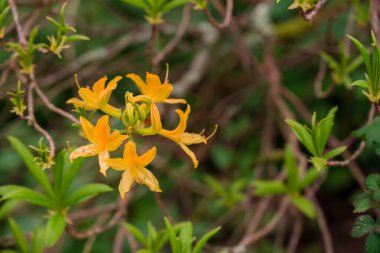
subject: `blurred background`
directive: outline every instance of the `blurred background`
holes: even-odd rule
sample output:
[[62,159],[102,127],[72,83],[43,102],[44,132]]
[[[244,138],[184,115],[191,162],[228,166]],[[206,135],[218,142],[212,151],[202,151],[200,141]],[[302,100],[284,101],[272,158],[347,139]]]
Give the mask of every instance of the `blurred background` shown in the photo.
[[[91,1],[69,0],[66,9],[66,21],[81,34],[88,36],[91,40],[75,42],[63,52],[61,60],[52,55],[36,54],[36,78],[40,87],[55,105],[69,112],[74,108],[65,102],[76,95],[77,87],[74,77],[76,73],[81,86],[90,86],[103,75],[111,77],[133,73],[145,76],[146,71],[157,73],[164,81],[167,62],[169,66],[169,81],[175,86],[171,97],[185,97],[192,108],[187,131],[211,133],[216,123],[219,129],[206,145],[191,146],[199,159],[199,167],[194,171],[191,161],[177,145],[160,137],[136,139],[144,151],[156,144],[158,155],[149,168],[156,176],[164,193],[156,194],[144,187],[134,187],[125,220],[146,232],[148,220],[158,228],[164,228],[163,216],[169,216],[176,221],[191,220],[197,237],[218,226],[223,227],[209,242],[204,252],[220,252],[225,246],[232,247],[238,244],[245,234],[249,223],[258,210],[262,199],[253,195],[252,181],[256,179],[274,179],[282,171],[283,151],[291,132],[284,122],[285,118],[275,105],[282,96],[297,121],[308,123],[314,110],[322,118],[333,106],[338,105],[333,134],[345,144],[354,148],[358,141],[350,134],[365,124],[370,105],[360,91],[349,88],[350,80],[363,78],[363,66],[359,63],[349,74],[346,67],[358,54],[356,48],[348,41],[346,34],[352,35],[369,45],[369,1],[351,0],[328,0],[312,22],[305,21],[298,10],[288,10],[292,0],[273,1],[245,0],[234,1],[232,20],[227,28],[219,30],[211,25],[204,12],[183,6],[175,8],[163,16],[164,22],[158,26],[153,48],[154,55],[158,53],[172,40],[185,16],[189,15],[189,22],[179,43],[159,63],[152,67],[147,56],[147,48],[151,34],[151,26],[145,19],[143,10],[119,0],[103,0]],[[36,185],[17,154],[9,145],[6,136],[15,135],[26,144],[36,146],[41,136],[23,120],[10,112],[12,108],[7,92],[16,91],[17,78],[11,70],[10,52],[1,47],[0,54],[2,80],[0,88],[0,184]],[[359,190],[359,186],[348,167],[332,167],[316,194],[332,237],[335,252],[363,252],[364,240],[351,238],[350,233],[355,217],[351,200]],[[255,242],[242,248],[240,252],[292,252],[320,252],[326,252],[317,220],[305,217],[291,206],[270,232]],[[50,111],[40,99],[36,98],[35,111],[37,120],[53,137],[58,149],[84,144],[76,127],[68,120]],[[64,1],[16,0],[25,29],[38,26],[40,31],[35,41],[46,41],[46,37],[54,28],[45,17],[56,15]],[[119,174],[112,171],[106,179],[98,171],[96,156],[87,159],[74,184],[81,185],[90,182],[100,182],[108,184],[116,190],[83,203],[78,209],[109,204],[119,198],[117,190]],[[92,239],[91,252],[110,252],[117,229],[113,228],[91,239],[80,240],[65,234],[64,241],[51,252],[82,252]],[[12,209],[12,215],[26,231],[31,231],[40,222],[45,210],[23,204]],[[376,170],[379,159],[372,150],[365,150],[356,163],[365,175]],[[264,227],[278,211],[281,200],[279,196],[270,198],[256,227]],[[110,103],[118,106],[124,104],[124,94],[127,89],[137,92],[135,85],[127,78],[122,78]],[[179,120],[172,110],[186,107],[179,105],[163,105],[160,109],[164,126],[172,130]],[[208,4],[211,15],[219,22],[224,21],[225,1],[215,0]],[[0,235],[5,236],[10,234],[5,214],[0,212]],[[77,226],[85,228],[94,223],[98,216],[81,219]],[[324,52],[341,65],[334,70],[320,53]],[[9,19],[10,27],[4,42],[17,40],[16,34]],[[273,91],[273,83],[280,83],[281,95]],[[126,241],[122,252],[132,252]],[[267,61],[269,54],[277,69]]]

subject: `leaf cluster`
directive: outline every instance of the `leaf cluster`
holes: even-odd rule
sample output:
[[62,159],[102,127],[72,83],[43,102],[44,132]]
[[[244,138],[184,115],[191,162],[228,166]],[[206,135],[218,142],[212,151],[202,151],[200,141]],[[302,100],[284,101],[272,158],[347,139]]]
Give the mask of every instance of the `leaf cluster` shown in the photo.
[[14,113],[22,118],[23,118],[24,114],[24,112],[27,108],[27,107],[24,103],[24,96],[25,90],[22,90],[20,80],[17,85],[17,87],[16,92],[8,92],[6,93],[10,96],[10,100],[13,105],[11,112]]
[[370,54],[360,41],[353,37],[348,35],[348,36],[358,49],[361,55],[366,68],[365,80],[357,80],[350,85],[354,86],[358,86],[364,88],[363,94],[373,103],[378,103],[380,99],[380,92],[379,88],[380,76],[380,50],[377,44],[376,38],[373,32],[371,33],[372,41],[372,53]]
[[296,161],[292,150],[289,145],[285,151],[285,161],[284,165],[286,172],[286,181],[274,180],[269,181],[267,180],[257,180],[253,181],[252,185],[255,190],[254,194],[257,196],[262,196],[285,195],[289,196],[293,204],[297,209],[310,218],[314,218],[316,213],[314,205],[312,201],[302,195],[302,191],[309,186],[314,182],[321,176],[321,172],[315,168],[312,168],[308,170],[305,176],[301,178],[299,174],[299,170],[296,164]]
[[24,201],[47,209],[49,216],[46,225],[43,229],[44,237],[44,245],[50,247],[56,243],[62,234],[66,225],[66,215],[68,209],[84,201],[101,193],[112,191],[112,188],[103,184],[94,183],[86,185],[74,190],[70,189],[72,184],[83,163],[83,159],[76,159],[72,164],[68,158],[69,154],[66,150],[62,150],[57,157],[56,162],[52,168],[52,173],[53,183],[50,183],[47,175],[40,166],[36,163],[32,154],[28,149],[21,141],[14,137],[8,137],[12,146],[20,156],[30,173],[43,189],[42,193],[24,186],[14,185],[5,185],[0,187],[0,191],[1,201]]
[[0,0],[0,40],[3,39],[5,31],[5,24],[6,18],[9,12],[10,8],[11,7],[7,6],[7,1],[5,0]]
[[330,159],[342,153],[346,150],[346,146],[339,147],[330,151],[326,153],[325,148],[333,126],[335,114],[337,110],[337,107],[333,107],[329,112],[325,118],[316,123],[316,112],[313,114],[311,127],[304,125],[300,124],[300,123],[290,119],[285,120],[288,125],[289,125],[299,141],[304,145],[309,152],[313,155],[310,159],[310,161],[317,169],[321,169],[325,168],[328,159]]
[[126,3],[134,6],[140,9],[144,10],[144,11],[146,15],[145,17],[148,22],[153,25],[162,23],[163,21],[162,16],[166,13],[170,11],[175,8],[185,4],[189,2],[189,0],[122,0]]
[[125,226],[130,233],[145,247],[137,252],[140,253],[154,253],[161,252],[166,244],[170,243],[171,253],[200,253],[205,245],[209,239],[215,235],[220,229],[220,227],[214,229],[210,231],[200,238],[194,246],[194,240],[197,240],[193,235],[193,227],[190,221],[185,222],[181,222],[174,225],[166,218],[164,218],[166,228],[165,228],[158,231],[149,221],[147,228],[149,234],[146,235],[139,229],[131,224],[125,222]]

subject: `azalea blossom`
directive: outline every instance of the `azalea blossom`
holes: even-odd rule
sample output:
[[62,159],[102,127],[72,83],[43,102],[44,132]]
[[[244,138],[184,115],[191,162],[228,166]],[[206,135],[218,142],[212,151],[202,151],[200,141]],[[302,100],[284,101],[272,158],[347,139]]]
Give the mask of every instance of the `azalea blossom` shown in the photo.
[[138,75],[134,74],[128,74],[127,77],[131,79],[135,83],[137,87],[140,91],[142,95],[140,96],[136,96],[135,99],[144,101],[147,97],[151,101],[150,112],[152,121],[151,122],[151,127],[147,129],[143,129],[140,133],[144,135],[150,135],[157,134],[162,128],[161,122],[161,118],[157,107],[155,103],[164,103],[173,104],[182,103],[186,104],[186,100],[182,99],[176,99],[168,98],[172,92],[173,88],[172,84],[166,81],[162,84],[160,80],[159,76],[146,72],[146,82],[143,81]]
[[119,158],[107,159],[106,161],[111,168],[115,170],[119,170],[124,171],[121,178],[118,188],[122,199],[124,197],[126,192],[130,190],[133,183],[135,181],[140,184],[144,184],[152,191],[161,192],[158,181],[155,177],[149,170],[145,168],[154,158],[156,154],[156,147],[152,148],[142,155],[138,156],[136,149],[136,144],[132,141],[128,141],[124,149],[123,158]]
[[87,120],[84,117],[80,117],[80,124],[82,128],[85,138],[89,140],[91,144],[79,147],[72,151],[70,155],[70,159],[73,160],[79,157],[86,157],[98,155],[99,160],[100,172],[106,177],[106,172],[109,167],[105,160],[109,158],[109,151],[113,151],[117,149],[122,144],[124,140],[128,138],[128,135],[123,135],[117,132],[110,134],[109,119],[109,115],[105,115],[100,118],[95,126],[94,126]]
[[117,118],[119,118],[121,113],[119,109],[112,106],[108,104],[109,99],[112,91],[116,89],[118,81],[123,78],[121,76],[117,76],[110,81],[106,88],[105,86],[107,79],[106,75],[94,83],[92,90],[88,87],[84,88],[83,87],[79,88],[78,94],[82,100],[76,98],[72,98],[67,101],[67,103],[71,103],[78,107],[82,107],[87,110],[95,110],[99,109],[108,114]]
[[170,130],[161,129],[159,133],[160,135],[165,137],[175,142],[179,145],[191,159],[194,165],[194,168],[197,168],[198,164],[198,160],[196,159],[195,155],[188,147],[188,145],[197,144],[203,143],[206,144],[208,139],[212,137],[217,129],[216,125],[214,131],[207,139],[203,134],[202,136],[203,131],[198,134],[185,132],[188,118],[191,109],[188,104],[185,113],[181,110],[177,109],[176,112],[178,114],[180,121],[177,127],[173,130],[169,131]]

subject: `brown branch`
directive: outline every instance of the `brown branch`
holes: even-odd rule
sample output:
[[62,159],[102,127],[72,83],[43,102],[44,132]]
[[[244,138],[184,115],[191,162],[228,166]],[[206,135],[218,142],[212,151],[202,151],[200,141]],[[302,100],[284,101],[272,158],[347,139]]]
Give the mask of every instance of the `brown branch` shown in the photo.
[[156,38],[158,35],[158,27],[156,24],[152,24],[151,27],[151,32],[150,37],[147,44],[147,56],[149,63],[152,67],[154,67],[153,63],[154,51],[154,47],[156,39]]
[[225,15],[223,23],[220,24],[214,19],[207,6],[205,7],[204,11],[209,21],[212,25],[214,27],[220,30],[225,28],[228,27],[231,21],[233,9],[233,0],[227,0],[227,3]]
[[380,34],[379,19],[378,12],[379,4],[379,0],[371,0],[370,3],[369,9],[370,13],[370,18],[371,28],[373,31],[375,35],[378,45],[379,47],[380,43]]
[[325,98],[330,94],[333,89],[333,84],[329,84],[328,88],[324,91],[323,88],[323,80],[326,74],[327,66],[326,62],[322,59],[320,59],[320,63],[318,72],[314,81],[314,92],[316,97],[322,99],[320,98]]
[[290,203],[290,199],[288,197],[284,197],[276,213],[272,218],[266,225],[266,226],[259,230],[244,237],[238,244],[235,248],[244,248],[262,238],[274,230],[283,217],[285,215]]
[[18,14],[17,7],[14,0],[8,0],[8,3],[11,9],[12,14],[13,18],[16,28],[19,42],[22,46],[26,46],[27,45],[27,41],[22,27],[20,21],[19,15]]
[[297,212],[296,217],[294,222],[290,240],[287,251],[289,253],[295,253],[297,252],[297,248],[302,234],[303,226],[303,218],[299,212]]
[[312,10],[304,13],[301,13],[305,20],[312,22],[320,10],[324,5],[327,1],[328,0],[318,0],[318,2],[317,2]]
[[327,224],[327,222],[322,209],[321,208],[315,197],[312,198],[315,208],[316,206],[317,218],[319,226],[322,236],[324,244],[325,250],[324,252],[327,253],[334,253],[333,244],[331,234]]
[[78,239],[83,239],[91,237],[102,233],[112,228],[116,225],[122,220],[126,213],[126,208],[128,204],[131,197],[131,193],[130,193],[126,195],[126,196],[123,200],[119,199],[118,207],[116,212],[112,218],[106,225],[102,226],[94,226],[91,228],[85,231],[77,231],[72,221],[69,222],[67,228],[66,228],[69,233],[70,234],[74,237]]
[[184,35],[190,19],[190,14],[192,9],[192,5],[191,4],[187,4],[183,9],[182,16],[182,18],[175,35],[169,43],[154,57],[152,62],[153,66],[157,66],[178,44],[181,40]]

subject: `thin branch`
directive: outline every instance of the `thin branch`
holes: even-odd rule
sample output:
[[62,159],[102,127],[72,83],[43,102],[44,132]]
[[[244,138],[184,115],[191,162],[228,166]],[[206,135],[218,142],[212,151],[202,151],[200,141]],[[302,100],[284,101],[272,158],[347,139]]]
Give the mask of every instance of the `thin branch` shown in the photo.
[[220,24],[214,19],[207,6],[205,7],[204,11],[209,21],[212,25],[214,27],[220,30],[225,28],[228,27],[231,21],[233,9],[233,4],[234,6],[233,0],[227,0],[226,12],[225,15],[223,23]]
[[379,0],[371,0],[370,3],[369,9],[370,11],[370,15],[371,19],[370,20],[371,24],[371,28],[373,31],[375,35],[378,45],[379,47],[380,43],[380,34],[379,19],[378,12],[379,4]]
[[290,203],[290,199],[286,196],[282,201],[280,206],[276,213],[272,218],[269,223],[266,224],[266,226],[256,232],[255,232],[244,237],[235,248],[242,248],[247,246],[253,243],[262,238],[274,230],[285,214],[288,208]]
[[11,9],[11,10],[13,17],[14,23],[15,23],[18,36],[19,43],[23,46],[25,46],[27,45],[27,41],[22,27],[20,21],[19,15],[18,14],[17,7],[14,0],[8,0],[8,3]]
[[126,208],[128,204],[131,197],[131,195],[129,192],[123,200],[120,199],[118,204],[118,208],[116,212],[112,218],[106,225],[102,226],[95,226],[85,231],[77,231],[72,222],[72,221],[69,222],[67,227],[67,231],[74,237],[78,239],[83,239],[92,237],[92,236],[100,234],[112,228],[116,225],[122,220],[126,213]]
[[315,5],[313,9],[310,11],[303,13],[301,13],[305,20],[312,22],[320,10],[324,5],[327,1],[328,0],[319,0]]
[[326,98],[331,92],[333,88],[333,84],[329,84],[328,88],[324,91],[323,88],[323,81],[326,74],[327,66],[326,62],[322,59],[320,59],[320,63],[318,72],[314,81],[314,92],[316,97],[321,99],[322,98]]
[[191,4],[187,4],[183,9],[182,18],[175,35],[169,43],[154,57],[152,62],[153,66],[157,66],[178,44],[181,40],[184,35],[190,19],[190,14],[192,9],[192,5]]

